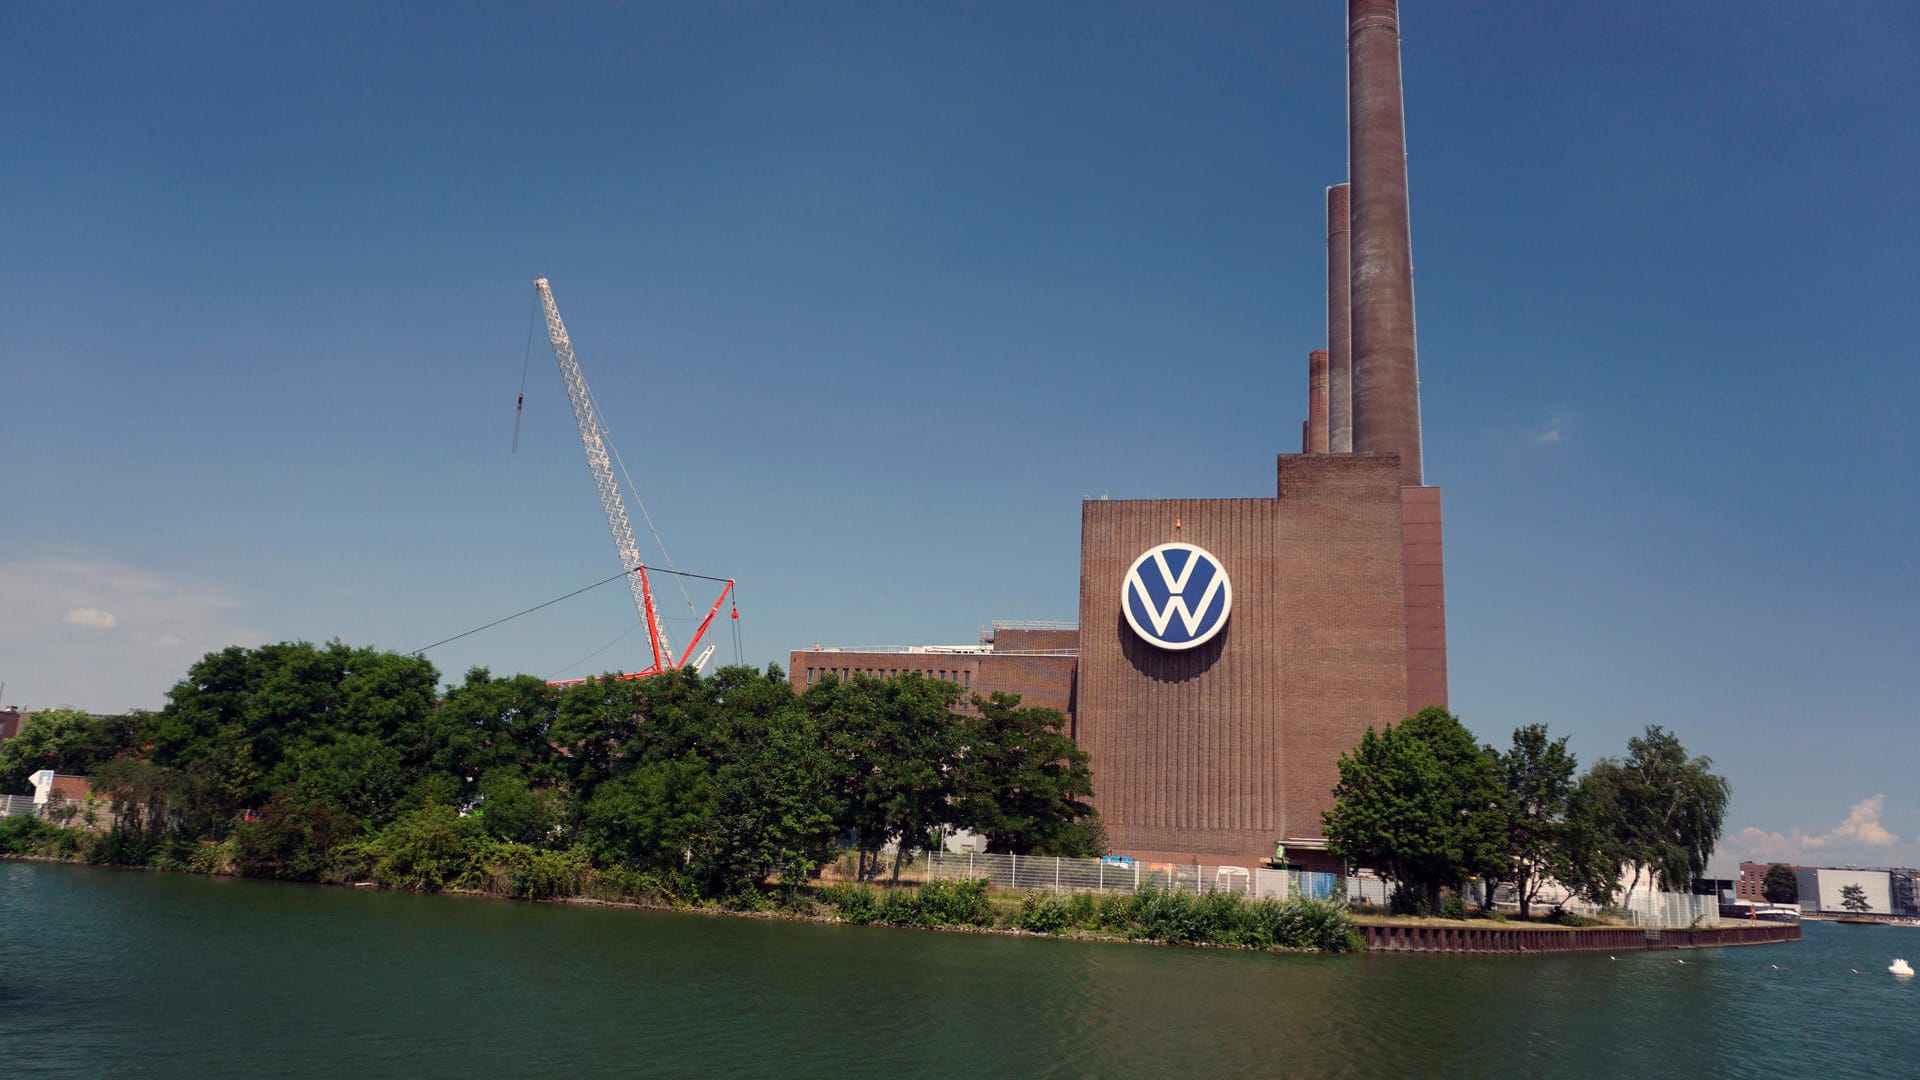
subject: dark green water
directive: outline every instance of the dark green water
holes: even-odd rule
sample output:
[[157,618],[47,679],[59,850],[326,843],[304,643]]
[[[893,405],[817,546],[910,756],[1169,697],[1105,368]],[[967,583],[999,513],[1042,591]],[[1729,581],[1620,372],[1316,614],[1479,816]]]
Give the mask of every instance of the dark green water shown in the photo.
[[474,1076],[625,1074],[708,1076],[956,1075],[1675,1076],[1920,1076],[1920,987],[1885,972],[1893,955],[1920,961],[1920,930],[1809,925],[1803,944],[1605,957],[1316,957],[1021,939],[375,893],[40,864],[0,863],[0,1068],[6,1075],[219,1076],[287,1075]]

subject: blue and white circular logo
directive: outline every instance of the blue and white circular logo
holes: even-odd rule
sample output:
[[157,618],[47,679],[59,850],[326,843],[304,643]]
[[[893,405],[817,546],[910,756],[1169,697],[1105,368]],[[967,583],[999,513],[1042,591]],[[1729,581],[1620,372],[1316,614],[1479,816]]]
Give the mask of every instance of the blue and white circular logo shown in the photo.
[[1224,566],[1218,558],[1198,546],[1185,543],[1166,543],[1148,550],[1133,563],[1122,584],[1122,607],[1127,621],[1142,639],[1167,650],[1187,650],[1203,644],[1215,637],[1227,623],[1232,601],[1232,588]]

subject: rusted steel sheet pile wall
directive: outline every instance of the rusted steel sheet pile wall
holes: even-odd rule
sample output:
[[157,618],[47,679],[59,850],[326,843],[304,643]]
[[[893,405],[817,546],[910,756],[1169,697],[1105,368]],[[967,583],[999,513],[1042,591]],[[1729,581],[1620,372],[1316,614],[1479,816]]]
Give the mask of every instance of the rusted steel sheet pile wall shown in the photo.
[[1648,931],[1634,928],[1573,930],[1524,927],[1447,927],[1381,924],[1361,925],[1369,950],[1386,952],[1525,953],[1616,952],[1652,949],[1693,948],[1777,943],[1801,940],[1801,927],[1790,924],[1767,924],[1699,930]]

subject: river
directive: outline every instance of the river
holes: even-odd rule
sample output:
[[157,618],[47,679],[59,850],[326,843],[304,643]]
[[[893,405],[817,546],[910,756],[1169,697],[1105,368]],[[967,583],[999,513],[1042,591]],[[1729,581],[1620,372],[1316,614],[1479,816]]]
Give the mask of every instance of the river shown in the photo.
[[0,862],[0,1067],[8,1075],[217,1076],[293,1075],[1024,1076],[1214,1075],[1413,1076],[1920,1076],[1920,986],[1886,973],[1894,955],[1920,962],[1920,930],[1808,924],[1804,943],[1718,950],[1548,957],[1304,956],[1003,937],[399,894],[32,863]]

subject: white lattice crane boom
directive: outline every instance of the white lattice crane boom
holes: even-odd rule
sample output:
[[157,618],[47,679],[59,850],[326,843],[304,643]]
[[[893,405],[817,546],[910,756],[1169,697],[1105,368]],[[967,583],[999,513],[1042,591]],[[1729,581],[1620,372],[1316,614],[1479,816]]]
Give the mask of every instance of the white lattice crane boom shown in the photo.
[[626,581],[639,614],[648,631],[653,653],[654,672],[674,666],[671,646],[656,613],[646,567],[637,546],[607,446],[606,430],[595,408],[546,278],[535,281],[554,355],[565,384],[588,463],[622,567],[628,571]]

